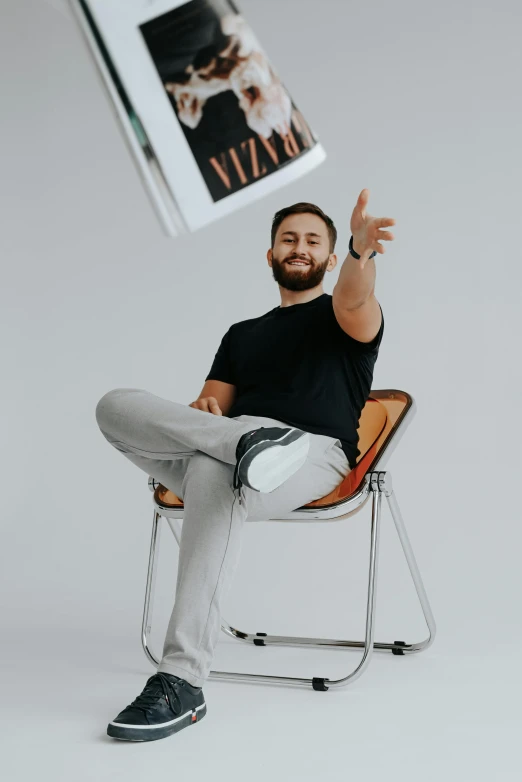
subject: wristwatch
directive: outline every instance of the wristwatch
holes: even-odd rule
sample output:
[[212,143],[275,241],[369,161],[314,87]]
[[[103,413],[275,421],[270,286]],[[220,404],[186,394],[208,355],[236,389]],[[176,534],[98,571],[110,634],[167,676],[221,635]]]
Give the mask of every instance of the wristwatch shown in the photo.
[[[352,256],[357,259],[360,259],[361,257],[353,248],[353,236],[351,236],[349,244],[349,251]],[[375,256],[377,254],[375,250],[369,257],[371,258]]]

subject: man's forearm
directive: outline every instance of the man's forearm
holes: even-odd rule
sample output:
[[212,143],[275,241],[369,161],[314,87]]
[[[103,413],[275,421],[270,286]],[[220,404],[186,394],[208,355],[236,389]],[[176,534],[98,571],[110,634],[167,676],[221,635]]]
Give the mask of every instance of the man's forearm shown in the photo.
[[[335,294],[338,304],[345,309],[355,309],[360,306],[367,300],[374,290],[376,277],[376,269],[373,257],[366,261],[362,271],[360,267],[361,260],[354,258],[349,252],[340,270],[338,281],[335,286]],[[356,246],[354,244],[354,251],[359,252]],[[367,254],[370,255],[372,251],[368,249]]]

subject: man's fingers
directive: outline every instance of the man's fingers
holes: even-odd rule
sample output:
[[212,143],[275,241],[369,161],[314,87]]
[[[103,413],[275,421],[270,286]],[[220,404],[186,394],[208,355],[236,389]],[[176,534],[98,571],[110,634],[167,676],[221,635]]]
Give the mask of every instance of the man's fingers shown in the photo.
[[211,397],[199,399],[189,405],[189,406],[202,411],[211,413],[217,415],[222,415],[222,412],[216,399]]
[[216,399],[214,398],[208,398],[209,408],[210,408],[210,412],[216,415],[222,415],[222,412]]
[[206,399],[199,399],[194,402],[189,405],[189,406],[194,408],[205,412],[209,412],[208,407],[208,403]]

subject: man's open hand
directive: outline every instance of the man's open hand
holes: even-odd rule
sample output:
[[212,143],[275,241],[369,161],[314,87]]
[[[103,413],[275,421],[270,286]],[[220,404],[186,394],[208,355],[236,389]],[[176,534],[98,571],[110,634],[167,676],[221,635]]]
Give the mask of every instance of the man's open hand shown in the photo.
[[215,397],[204,397],[192,402],[189,406],[197,409],[217,415],[223,415],[223,414]]
[[350,227],[353,238],[353,249],[361,256],[359,264],[362,271],[373,250],[381,254],[385,254],[385,248],[380,241],[394,241],[394,234],[389,231],[382,230],[383,228],[395,225],[395,219],[386,217],[377,218],[367,213],[366,208],[369,198],[369,188],[364,188],[361,192],[351,218]]

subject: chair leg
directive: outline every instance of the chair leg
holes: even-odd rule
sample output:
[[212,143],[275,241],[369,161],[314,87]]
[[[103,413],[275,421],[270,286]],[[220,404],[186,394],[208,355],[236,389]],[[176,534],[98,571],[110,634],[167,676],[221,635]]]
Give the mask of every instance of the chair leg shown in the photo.
[[369,664],[374,647],[373,638],[378,556],[382,495],[382,489],[381,484],[378,480],[379,473],[371,473],[369,477],[370,490],[372,491],[372,510],[370,556],[366,620],[365,643],[357,642],[335,641],[328,639],[285,637],[281,636],[270,636],[264,633],[257,633],[255,638],[247,634],[236,631],[228,625],[234,636],[251,641],[255,644],[264,646],[272,643],[284,645],[307,646],[321,646],[325,645],[346,646],[363,646],[364,650],[362,658],[354,671],[344,678],[337,680],[331,680],[326,677],[303,678],[270,676],[266,675],[211,671],[208,678],[254,682],[258,681],[301,686],[307,686],[312,685],[313,690],[326,691],[333,687],[343,686],[353,681],[361,675]]
[[[373,650],[390,651],[396,655],[424,650],[433,643],[436,630],[434,619],[393,490],[390,472],[376,471],[367,475],[369,489],[372,493],[372,518],[368,591],[365,642],[334,639],[276,636],[263,633],[250,634],[234,628],[227,623],[222,623],[222,630],[227,634],[250,643],[261,646],[276,645],[285,645],[307,647],[317,647],[330,646],[360,648],[364,650],[360,663],[352,673],[340,680],[330,680],[320,677],[309,679],[299,679],[287,677],[270,677],[245,674],[227,674],[223,672],[211,672],[211,678],[239,678],[243,680],[251,680],[262,679],[294,684],[312,684],[314,689],[322,690],[351,683],[363,673],[370,661]],[[373,642],[377,570],[382,494],[386,496],[399,537],[416,589],[430,634],[426,640],[418,643],[408,644],[403,641],[384,642]]]
[[[434,619],[392,486],[391,473],[375,471],[367,475],[369,489],[372,493],[372,512],[365,640],[361,641],[269,635],[265,633],[253,634],[241,631],[222,621],[221,630],[230,636],[259,646],[280,645],[307,647],[323,647],[327,646],[363,648],[363,655],[357,667],[347,676],[334,681],[324,677],[303,678],[211,671],[208,678],[308,686],[312,684],[313,689],[323,691],[351,683],[361,675],[368,666],[374,650],[389,651],[397,655],[424,650],[433,643],[436,630]],[[428,639],[411,645],[401,641],[383,643],[374,641],[374,622],[382,497],[385,494],[414,583],[429,630]],[[152,609],[152,597],[155,572],[159,515],[155,512],[149,561],[142,636],[144,648],[148,658],[157,666],[158,662],[152,655],[147,645],[147,636],[150,631],[149,615]],[[179,531],[175,529],[171,519],[166,518],[179,545]]]
[[157,571],[157,563],[161,528],[160,524],[161,516],[154,508],[151,540],[147,575],[144,607],[142,625],[142,631],[141,635],[143,648],[147,657],[157,669],[160,661],[155,658],[149,647],[149,639],[151,628],[151,620],[152,614]]
[[[386,495],[388,503],[395,525],[410,571],[429,631],[428,638],[421,642],[407,645],[407,653],[421,651],[428,648],[433,643],[436,632],[436,624],[413,552],[396,498],[390,480],[390,488]],[[402,650],[391,650],[398,654],[402,654]]]

